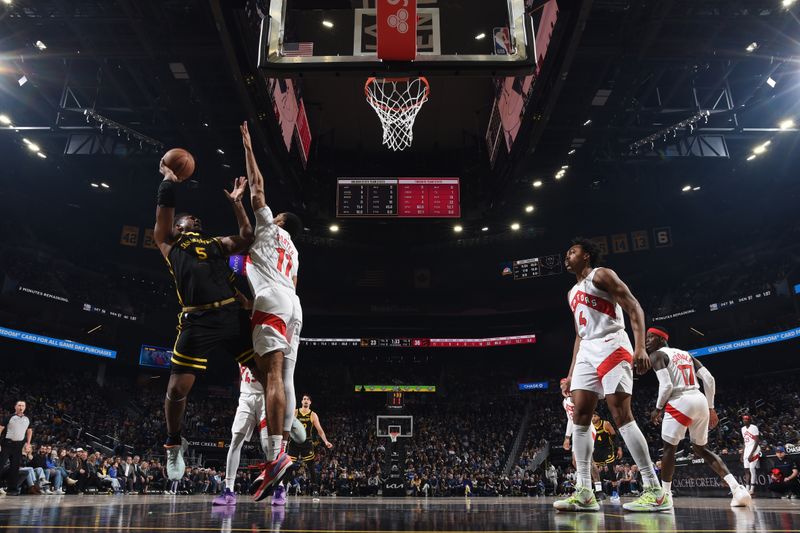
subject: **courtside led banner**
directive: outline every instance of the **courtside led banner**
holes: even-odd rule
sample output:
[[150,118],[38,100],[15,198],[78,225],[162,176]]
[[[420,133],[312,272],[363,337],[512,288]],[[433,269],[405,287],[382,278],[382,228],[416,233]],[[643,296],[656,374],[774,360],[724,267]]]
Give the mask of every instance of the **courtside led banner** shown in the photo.
[[355,385],[354,390],[356,392],[404,392],[427,393],[436,393],[436,385],[393,385]]
[[115,359],[117,352],[113,350],[83,344],[63,339],[58,339],[36,334],[5,328],[0,327],[0,336],[16,340],[38,344],[66,350],[74,351],[107,358]]
[[691,355],[698,357],[736,350],[749,348],[800,338],[800,328],[795,328],[790,330],[762,336],[733,341],[726,343],[694,349],[689,351]]

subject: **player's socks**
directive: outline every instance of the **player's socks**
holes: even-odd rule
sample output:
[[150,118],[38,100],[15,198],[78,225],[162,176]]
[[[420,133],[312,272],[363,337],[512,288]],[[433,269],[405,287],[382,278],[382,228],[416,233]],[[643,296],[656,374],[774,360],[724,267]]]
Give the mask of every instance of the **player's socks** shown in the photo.
[[181,435],[179,431],[178,433],[172,434],[168,434],[166,441],[166,446],[178,446],[182,444]]
[[276,460],[280,453],[281,449],[282,435],[275,435],[277,436],[269,435],[269,451],[268,460],[272,461]]
[[281,453],[286,452],[286,451],[288,444],[288,440],[286,439],[282,439],[281,444]]
[[724,480],[728,485],[732,492],[736,490],[736,489],[739,485],[735,478],[732,474],[728,474],[723,478]]
[[592,457],[593,441],[590,430],[590,425],[583,426],[575,424],[573,428],[572,440],[575,457],[577,474],[577,485],[581,487],[592,488],[591,475],[591,463]]
[[660,486],[655,470],[650,458],[647,442],[644,436],[634,420],[629,423],[619,427],[619,432],[639,469],[641,473],[643,482],[645,488]]
[[670,481],[663,481],[662,479],[662,487],[665,492],[671,492],[671,486],[672,482]]
[[228,490],[233,491],[234,491],[235,485],[235,479],[227,479],[226,477],[225,482],[225,486]]

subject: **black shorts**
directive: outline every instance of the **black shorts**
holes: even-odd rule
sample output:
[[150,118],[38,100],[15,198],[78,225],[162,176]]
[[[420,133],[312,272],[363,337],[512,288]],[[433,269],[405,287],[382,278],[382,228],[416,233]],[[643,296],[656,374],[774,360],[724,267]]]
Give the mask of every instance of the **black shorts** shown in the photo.
[[249,313],[237,304],[232,304],[220,308],[179,314],[178,333],[171,360],[171,373],[204,373],[210,365],[230,359],[246,365],[251,364],[253,360],[252,338]]
[[290,440],[288,447],[287,452],[294,462],[301,462],[306,463],[314,461],[315,457],[315,453],[313,444],[307,441],[306,443],[301,444],[297,444]]
[[601,467],[604,465],[608,465],[609,469],[613,469],[615,465],[616,457],[616,453],[612,451],[610,452],[603,452],[599,454],[595,454],[593,458],[594,463],[597,467]]

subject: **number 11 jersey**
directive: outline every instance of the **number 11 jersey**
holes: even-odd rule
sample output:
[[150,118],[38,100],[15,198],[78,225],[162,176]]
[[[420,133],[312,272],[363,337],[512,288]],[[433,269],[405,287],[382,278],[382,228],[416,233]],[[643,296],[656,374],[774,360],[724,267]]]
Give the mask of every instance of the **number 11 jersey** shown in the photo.
[[255,240],[250,249],[249,261],[253,267],[248,267],[248,278],[255,297],[266,290],[277,287],[286,289],[294,293],[295,287],[293,280],[297,275],[299,264],[299,254],[291,239],[289,233],[275,224],[271,209],[266,206],[256,211],[256,219]]

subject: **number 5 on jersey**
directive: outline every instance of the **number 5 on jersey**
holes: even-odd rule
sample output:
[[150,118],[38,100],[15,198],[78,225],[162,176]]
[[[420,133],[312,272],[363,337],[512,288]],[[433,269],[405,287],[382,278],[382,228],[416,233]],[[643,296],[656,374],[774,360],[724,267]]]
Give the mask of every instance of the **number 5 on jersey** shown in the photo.
[[[284,272],[285,276],[290,276],[291,271],[293,266],[292,259],[290,255],[287,258],[286,250],[282,248],[278,248],[278,259],[277,268],[279,272]],[[285,258],[288,259],[285,270],[285,272],[283,268]]]

